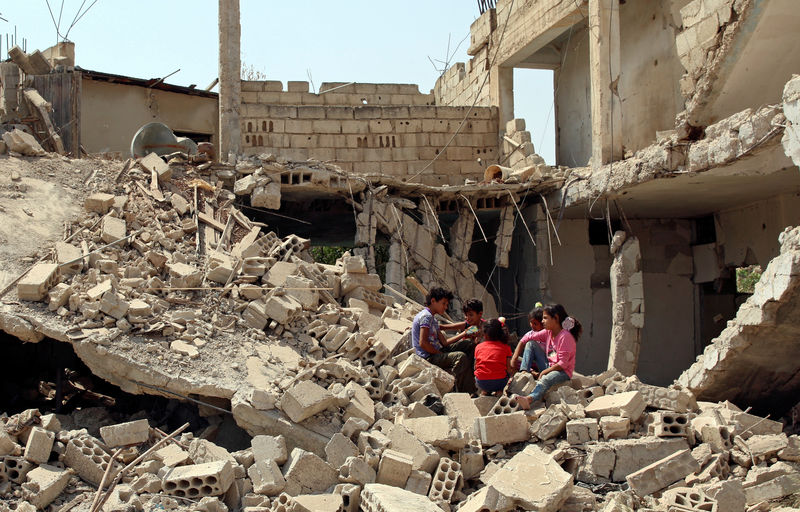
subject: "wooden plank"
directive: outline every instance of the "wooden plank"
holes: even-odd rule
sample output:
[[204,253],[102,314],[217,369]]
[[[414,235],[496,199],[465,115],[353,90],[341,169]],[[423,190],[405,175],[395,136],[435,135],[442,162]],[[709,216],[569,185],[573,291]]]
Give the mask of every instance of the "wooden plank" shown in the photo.
[[198,219],[209,226],[222,233],[225,229],[225,225],[213,218],[213,210],[211,214],[204,212],[198,212]]

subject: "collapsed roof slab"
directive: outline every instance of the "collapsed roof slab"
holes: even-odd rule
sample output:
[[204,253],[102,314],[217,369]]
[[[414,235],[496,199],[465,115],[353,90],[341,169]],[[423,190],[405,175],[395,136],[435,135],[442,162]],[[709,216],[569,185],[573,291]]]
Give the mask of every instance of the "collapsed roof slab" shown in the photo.
[[798,356],[800,352],[800,267],[800,227],[786,228],[780,237],[781,253],[768,264],[755,288],[755,292],[740,308],[735,318],[677,380],[702,400],[727,400],[742,404],[752,404],[759,409],[781,414],[794,405],[800,392],[800,370]]
[[800,190],[800,175],[780,145],[784,117],[780,107],[770,106],[755,111],[747,109],[708,127],[705,139],[687,143],[678,141],[675,134],[639,151],[632,157],[592,170],[588,168],[575,169],[563,188],[551,194],[547,201],[552,205],[563,204],[568,210],[566,215],[581,217],[585,214],[584,206],[600,198],[614,199],[620,204],[627,216],[645,218],[690,218],[749,203],[792,190]]

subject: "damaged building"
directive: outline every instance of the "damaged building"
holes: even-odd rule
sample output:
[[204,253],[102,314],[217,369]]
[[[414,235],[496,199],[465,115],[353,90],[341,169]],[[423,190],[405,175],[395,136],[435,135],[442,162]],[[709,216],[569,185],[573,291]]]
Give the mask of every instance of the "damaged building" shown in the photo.
[[[5,153],[0,159],[0,328],[14,358],[31,358],[38,369],[10,371],[7,414],[0,421],[0,510],[153,510],[339,511],[460,510],[466,511],[791,510],[800,506],[796,309],[800,266],[800,75],[800,17],[791,0],[499,0],[470,26],[469,62],[453,64],[426,94],[413,84],[328,82],[312,93],[307,82],[241,81],[239,0],[219,0],[219,94],[75,68],[74,47],[66,44],[28,54],[15,47],[1,66]],[[455,292],[448,315],[460,319],[462,302],[479,297],[487,318],[504,314],[519,337],[527,330],[527,312],[537,301],[562,303],[583,325],[574,379],[550,391],[541,407],[523,412],[513,396],[530,392],[536,382],[529,373],[514,374],[504,397],[473,397],[454,389],[454,378],[410,351],[410,326],[427,290],[439,285]],[[514,114],[514,69],[520,68],[553,70],[556,162],[550,166],[536,153],[525,121]],[[142,123],[164,122],[177,135],[215,144],[216,154],[174,151],[129,156],[130,139]],[[317,246],[348,249],[324,264],[311,255]],[[762,272],[751,291],[736,280],[757,266]]]

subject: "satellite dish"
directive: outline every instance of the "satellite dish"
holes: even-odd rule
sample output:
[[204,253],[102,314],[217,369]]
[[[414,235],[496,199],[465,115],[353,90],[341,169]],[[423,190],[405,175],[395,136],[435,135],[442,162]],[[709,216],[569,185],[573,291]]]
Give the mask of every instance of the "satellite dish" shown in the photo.
[[155,153],[160,156],[166,155],[179,151],[192,155],[197,154],[198,150],[197,143],[186,137],[176,137],[170,128],[163,123],[153,122],[144,125],[137,131],[131,143],[131,154],[133,158],[141,158],[150,153]]

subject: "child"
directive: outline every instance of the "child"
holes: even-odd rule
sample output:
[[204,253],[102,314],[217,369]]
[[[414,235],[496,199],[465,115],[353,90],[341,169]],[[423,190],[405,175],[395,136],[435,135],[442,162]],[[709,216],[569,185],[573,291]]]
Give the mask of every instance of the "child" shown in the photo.
[[[531,330],[520,339],[515,349],[512,359],[512,367],[521,369],[519,371],[531,371],[533,362],[537,362],[537,370],[545,369],[546,365],[538,366],[542,361],[535,358],[537,354],[544,354],[544,348],[541,343],[537,342],[543,350],[539,351],[533,351],[533,344],[527,344],[536,333],[544,329],[542,324],[543,312],[542,304],[537,302],[535,308],[528,314],[529,323]],[[520,364],[520,354],[522,356]]]
[[485,339],[475,347],[475,381],[482,397],[491,394],[499,396],[507,384],[512,368],[510,363],[512,353],[508,343],[509,335],[500,319],[492,319],[484,323],[483,330]]
[[456,388],[465,387],[465,381],[469,379],[469,361],[466,354],[460,350],[459,344],[455,344],[446,339],[435,317],[436,313],[440,315],[446,312],[450,302],[453,298],[453,293],[442,288],[432,288],[426,297],[426,308],[416,315],[413,321],[411,330],[412,344],[416,354],[433,364],[451,372],[456,379]]
[[482,335],[482,326],[484,322],[482,318],[483,310],[483,305],[480,300],[473,298],[467,300],[463,305],[462,310],[465,317],[464,321],[451,324],[440,325],[442,330],[463,330],[462,332],[448,339],[448,343],[454,343],[466,338],[471,338],[474,342],[479,342]]
[[[576,351],[576,341],[582,332],[582,328],[579,322],[568,315],[564,307],[559,304],[544,306],[542,322],[545,330],[532,334],[531,341],[545,341],[546,367],[539,372],[531,372],[539,379],[533,391],[528,397],[518,396],[517,401],[522,409],[530,409],[533,403],[541,401],[548,390],[556,384],[570,380],[574,372]],[[534,350],[541,350],[537,343],[531,344]]]

